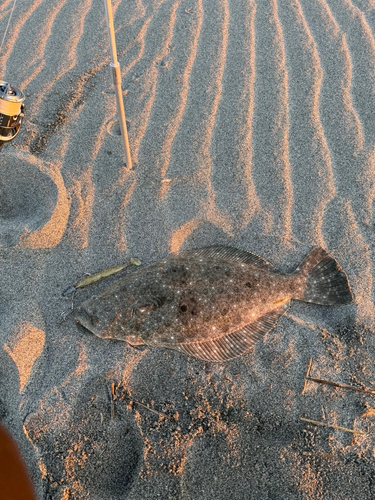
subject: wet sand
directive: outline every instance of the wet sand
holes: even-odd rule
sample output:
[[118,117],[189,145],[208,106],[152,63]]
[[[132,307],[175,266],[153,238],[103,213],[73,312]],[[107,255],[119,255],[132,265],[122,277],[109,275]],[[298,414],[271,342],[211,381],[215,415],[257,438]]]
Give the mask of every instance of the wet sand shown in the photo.
[[[62,0],[26,0],[16,4],[0,56],[0,77],[26,93],[26,118],[20,136],[0,152],[0,260],[3,280],[0,295],[0,419],[20,445],[40,499],[193,499],[369,499],[374,498],[375,402],[372,396],[309,381],[303,391],[309,359],[314,359],[310,376],[375,391],[373,282],[374,278],[375,118],[375,4],[373,0],[152,0],[112,1],[133,165],[132,171],[124,165],[109,67],[110,57],[104,10],[102,2]],[[279,323],[250,354],[224,364],[205,363],[169,350],[131,348],[124,343],[102,340],[78,328],[69,312],[70,300],[61,294],[84,275],[139,258],[145,266],[174,252],[213,245],[229,245],[255,253],[284,271],[293,271],[314,246],[323,246],[346,271],[356,300],[352,305],[333,308],[295,302]],[[115,276],[77,293],[76,305],[115,282]],[[0,40],[6,28],[14,2],[6,0],[0,6]],[[357,434],[303,422],[301,417],[362,432]]]

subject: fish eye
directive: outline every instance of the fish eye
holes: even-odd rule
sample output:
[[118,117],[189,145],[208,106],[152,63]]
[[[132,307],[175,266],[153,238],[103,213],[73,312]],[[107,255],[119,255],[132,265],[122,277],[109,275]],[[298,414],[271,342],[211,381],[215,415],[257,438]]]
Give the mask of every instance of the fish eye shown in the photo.
[[188,308],[187,305],[183,304],[180,306],[180,311],[182,312],[186,312]]
[[177,272],[177,268],[173,268],[172,267],[171,272],[176,273]]
[[251,288],[252,288],[252,286],[250,282],[246,282],[245,285],[246,287]]

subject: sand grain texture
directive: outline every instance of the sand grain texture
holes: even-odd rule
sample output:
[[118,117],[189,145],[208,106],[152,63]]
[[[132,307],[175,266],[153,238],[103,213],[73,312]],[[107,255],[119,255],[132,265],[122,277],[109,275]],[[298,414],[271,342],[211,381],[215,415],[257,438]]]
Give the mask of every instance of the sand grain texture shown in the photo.
[[[27,0],[17,2],[0,55],[0,78],[20,88],[27,96],[25,121],[20,136],[0,152],[0,257],[2,284],[0,295],[0,419],[14,435],[24,455],[41,500],[183,499],[374,499],[375,402],[373,396],[309,382],[302,393],[308,362],[313,357],[312,377],[374,390],[375,311],[374,307],[375,91],[375,3],[371,0],[113,0],[118,53],[122,71],[127,121],[134,167],[130,172],[123,163],[109,63],[108,40],[103,2],[63,0]],[[135,350],[119,342],[101,340],[76,327],[71,314],[63,321],[61,314],[68,311],[71,303],[61,293],[84,275],[128,262],[133,256],[148,264],[178,251],[213,245],[230,245],[256,253],[284,271],[291,272],[314,246],[322,246],[340,263],[349,278],[355,298],[354,305],[332,308],[296,303],[252,353],[224,365],[213,365],[160,349]],[[118,278],[112,277],[79,292],[77,303],[103,290]],[[301,422],[301,417],[364,432],[358,436]],[[0,4],[0,41],[5,31],[14,2],[5,0]]]

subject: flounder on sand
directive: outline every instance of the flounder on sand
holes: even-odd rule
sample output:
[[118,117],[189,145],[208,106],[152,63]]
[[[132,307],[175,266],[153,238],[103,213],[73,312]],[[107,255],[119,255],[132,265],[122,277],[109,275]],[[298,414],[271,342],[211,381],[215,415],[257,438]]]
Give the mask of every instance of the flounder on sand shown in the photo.
[[283,315],[293,299],[323,305],[347,304],[352,302],[352,296],[347,278],[334,259],[321,248],[315,248],[292,274],[286,274],[279,271],[266,261],[251,253],[229,247],[209,247],[197,250],[183,252],[139,270],[118,281],[103,293],[84,302],[77,311],[76,321],[99,337],[126,341],[132,345],[144,345],[173,349],[206,361],[222,362],[245,354],[272,329],[276,326],[279,317]]

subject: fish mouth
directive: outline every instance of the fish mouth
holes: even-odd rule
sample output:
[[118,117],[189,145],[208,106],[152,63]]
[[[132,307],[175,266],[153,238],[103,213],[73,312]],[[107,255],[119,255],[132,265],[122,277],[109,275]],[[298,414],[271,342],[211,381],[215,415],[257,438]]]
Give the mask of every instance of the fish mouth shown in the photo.
[[85,329],[98,336],[100,336],[100,334],[95,328],[93,324],[93,319],[91,315],[83,308],[78,308],[75,318],[76,323],[80,325]]
[[98,337],[103,339],[112,338],[111,333],[111,328],[105,328],[96,314],[96,311],[93,312],[89,311],[83,307],[79,307],[76,312],[75,317],[75,322],[86,330]]

